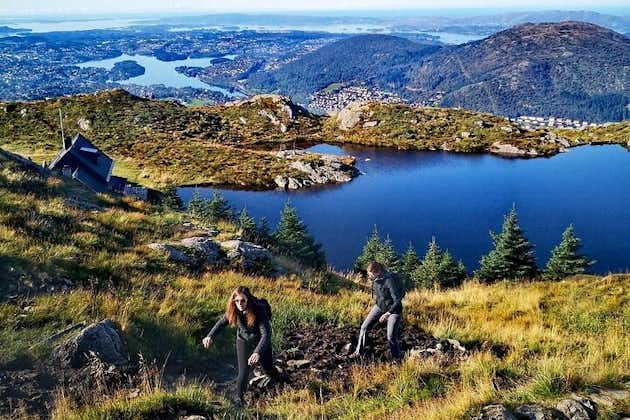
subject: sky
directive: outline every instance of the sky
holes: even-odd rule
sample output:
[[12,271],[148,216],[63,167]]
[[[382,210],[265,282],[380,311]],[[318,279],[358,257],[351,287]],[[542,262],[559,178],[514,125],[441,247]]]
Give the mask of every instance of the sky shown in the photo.
[[[364,10],[381,10],[390,9],[415,10],[428,9],[437,12],[436,7],[447,9],[519,9],[523,10],[546,9],[567,9],[567,2],[563,0],[477,0],[472,7],[470,0],[443,0],[439,2],[424,0],[319,0],[312,2],[289,0],[135,0],[54,0],[0,0],[0,15],[59,14],[108,14],[138,12],[195,12],[199,11],[210,12],[240,12],[307,11]],[[572,0],[569,7],[573,10],[610,10],[627,8],[627,0]]]

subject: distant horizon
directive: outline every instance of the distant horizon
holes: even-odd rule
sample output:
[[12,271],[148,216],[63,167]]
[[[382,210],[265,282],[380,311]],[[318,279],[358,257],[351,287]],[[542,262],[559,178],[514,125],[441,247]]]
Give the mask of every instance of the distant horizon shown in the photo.
[[119,10],[86,10],[74,9],[22,10],[0,9],[0,21],[4,21],[10,18],[85,18],[94,19],[136,17],[142,16],[147,17],[190,16],[194,14],[211,15],[267,15],[321,17],[340,17],[371,18],[380,17],[385,18],[434,16],[432,17],[474,16],[493,15],[517,13],[558,12],[583,12],[594,13],[624,17],[630,17],[630,6],[611,6],[579,7],[566,8],[549,6],[550,7],[465,7],[449,6],[437,9],[420,7],[412,8],[401,7],[384,9],[377,8],[301,9],[216,9],[188,8]]

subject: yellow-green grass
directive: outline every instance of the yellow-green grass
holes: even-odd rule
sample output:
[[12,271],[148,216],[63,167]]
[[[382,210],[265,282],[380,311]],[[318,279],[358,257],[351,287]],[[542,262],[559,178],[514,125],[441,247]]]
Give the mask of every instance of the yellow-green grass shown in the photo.
[[[488,114],[458,109],[436,108],[417,108],[408,106],[377,103],[363,104],[360,111],[361,117],[356,126],[348,130],[340,130],[338,121],[335,117],[329,118],[324,124],[324,131],[332,141],[407,149],[430,150],[449,150],[457,152],[484,152],[489,151],[493,143],[509,144],[525,151],[533,150],[542,155],[556,154],[560,148],[559,144],[550,142],[542,138],[546,134],[545,130],[528,131],[519,129],[517,125],[502,117]],[[363,127],[364,122],[377,122],[376,126]]]
[[[535,402],[552,405],[555,399],[574,391],[584,391],[595,385],[621,387],[630,377],[630,312],[628,298],[630,290],[630,275],[611,275],[606,277],[578,276],[561,282],[505,283],[486,285],[470,282],[457,289],[446,291],[423,291],[411,293],[405,301],[407,323],[425,328],[436,336],[456,338],[468,346],[482,349],[467,360],[450,366],[441,366],[438,361],[408,361],[400,367],[373,366],[353,377],[352,392],[341,392],[323,404],[313,393],[298,391],[282,394],[266,407],[268,411],[282,416],[298,418],[297,411],[314,416],[347,418],[374,417],[445,419],[462,418],[475,413],[482,405],[497,402],[512,405]],[[507,355],[502,359],[489,350],[494,345],[508,348]],[[478,344],[487,341],[486,347]]]
[[134,97],[121,90],[115,90],[44,101],[0,104],[4,111],[0,113],[0,147],[30,157],[37,163],[50,162],[61,148],[59,117],[59,110],[62,110],[65,133],[69,137],[80,131],[121,165],[114,171],[142,184],[155,187],[186,184],[228,184],[262,188],[274,186],[273,179],[277,174],[288,175],[295,174],[286,161],[266,152],[246,149],[238,145],[254,139],[293,139],[299,132],[299,123],[293,123],[297,130],[284,133],[267,119],[267,124],[252,126],[232,126],[230,115],[250,115],[248,107],[208,108],[189,108],[167,101],[149,101]]
[[167,391],[161,388],[150,390],[139,395],[133,395],[122,393],[112,398],[103,398],[92,405],[74,409],[71,402],[63,395],[58,396],[52,418],[59,420],[128,420],[164,418],[177,418],[180,413],[185,413],[206,416],[212,418],[219,417],[246,418],[246,413],[234,413],[224,399],[216,397],[207,387],[197,386],[183,386],[171,391]]
[[569,139],[576,144],[584,144],[595,143],[608,144],[608,143],[621,145],[630,148],[630,121],[624,121],[618,123],[606,124],[602,126],[594,127],[590,127],[584,130],[557,130],[560,135]]

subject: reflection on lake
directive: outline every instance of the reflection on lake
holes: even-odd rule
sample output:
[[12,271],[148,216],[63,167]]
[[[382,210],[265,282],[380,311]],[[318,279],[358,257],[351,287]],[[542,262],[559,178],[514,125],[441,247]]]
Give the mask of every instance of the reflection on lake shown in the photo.
[[[130,78],[123,81],[119,81],[120,84],[132,84],[144,86],[156,85],[161,84],[168,87],[179,88],[190,87],[220,92],[229,97],[243,96],[237,92],[231,92],[227,89],[217,86],[207,84],[197,78],[189,77],[174,70],[179,66],[200,67],[207,67],[212,65],[212,60],[218,57],[206,58],[189,58],[184,60],[166,61],[162,61],[153,56],[135,55],[130,55],[124,54],[118,57],[107,59],[90,61],[77,64],[80,68],[91,67],[98,67],[111,70],[116,63],[127,60],[133,60],[145,68],[145,73],[139,76]],[[221,58],[234,59],[236,55],[225,55]]]

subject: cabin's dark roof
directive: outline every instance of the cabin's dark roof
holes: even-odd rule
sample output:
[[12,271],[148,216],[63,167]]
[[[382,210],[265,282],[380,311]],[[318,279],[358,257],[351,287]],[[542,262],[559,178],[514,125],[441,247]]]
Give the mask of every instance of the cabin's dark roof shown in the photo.
[[93,190],[99,192],[107,191],[107,187],[113,167],[114,161],[102,152],[93,144],[81,134],[77,134],[72,140],[68,148],[64,147],[56,158],[52,162],[48,168],[52,170],[62,170],[64,166],[69,166],[75,178],[83,183]]
[[104,193],[109,191],[108,182],[104,180],[94,176],[90,171],[83,168],[79,167],[73,172],[72,177],[87,186],[95,192]]

